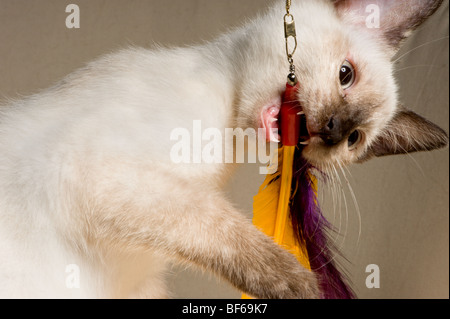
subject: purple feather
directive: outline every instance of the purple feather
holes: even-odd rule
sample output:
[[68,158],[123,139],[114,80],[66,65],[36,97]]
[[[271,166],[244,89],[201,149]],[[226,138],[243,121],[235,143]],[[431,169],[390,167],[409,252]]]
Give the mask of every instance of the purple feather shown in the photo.
[[322,213],[318,203],[317,197],[312,187],[312,183],[309,173],[314,167],[301,156],[301,148],[297,148],[295,154],[294,159],[293,184],[292,189],[297,189],[291,201],[290,212],[293,226],[299,242],[304,243],[309,257],[311,268],[318,276],[323,299],[349,299],[356,298],[354,293],[349,286],[345,283],[346,278],[339,270],[335,262],[334,257],[336,252],[332,242],[329,240],[328,233],[332,229],[332,225],[326,220]]

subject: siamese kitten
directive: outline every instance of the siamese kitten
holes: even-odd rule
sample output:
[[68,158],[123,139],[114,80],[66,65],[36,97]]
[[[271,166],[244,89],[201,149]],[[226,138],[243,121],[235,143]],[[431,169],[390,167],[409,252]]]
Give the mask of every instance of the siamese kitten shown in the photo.
[[[287,69],[282,21],[285,3],[279,0],[267,13],[211,42],[196,47],[152,50],[133,48],[108,55],[71,74],[54,86],[38,94],[1,106],[0,113],[0,297],[121,298],[163,298],[167,296],[164,280],[166,265],[174,261],[196,265],[215,273],[245,293],[260,298],[317,298],[320,294],[315,276],[300,265],[295,258],[254,227],[223,195],[221,187],[235,166],[218,163],[174,163],[170,156],[174,142],[170,135],[176,127],[193,131],[193,121],[201,120],[202,128],[261,128],[276,129],[276,116],[286,81]],[[448,144],[447,134],[438,127],[402,106],[398,98],[391,59],[404,39],[440,6],[441,1],[355,1],[299,0],[293,2],[291,12],[295,16],[299,46],[294,57],[300,88],[297,96],[305,113],[304,157],[320,169],[336,164],[343,165],[364,161],[372,157],[441,148]],[[366,5],[373,3],[380,7],[380,27],[366,27]],[[68,280],[73,269],[79,273],[79,283]]]

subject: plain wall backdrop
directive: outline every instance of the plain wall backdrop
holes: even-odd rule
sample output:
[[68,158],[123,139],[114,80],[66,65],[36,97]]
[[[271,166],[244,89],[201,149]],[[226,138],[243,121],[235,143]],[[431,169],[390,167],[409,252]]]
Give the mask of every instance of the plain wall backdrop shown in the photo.
[[[346,211],[344,203],[336,211],[329,199],[329,194],[324,187],[323,206],[341,235],[335,238],[349,262],[345,264],[359,298],[449,298],[449,150],[439,151],[376,159],[362,165],[352,166],[346,175],[355,194],[360,214],[356,209],[344,178],[343,182],[348,206]],[[238,25],[265,9],[273,1],[263,0],[70,0],[0,0],[0,96],[4,98],[16,98],[34,93],[51,85],[72,71],[99,56],[130,45],[150,47],[157,43],[169,46],[195,44],[212,38],[231,27]],[[443,7],[410,38],[398,55],[397,74],[403,104],[449,131],[449,112],[449,22],[448,1],[444,1]],[[208,273],[174,267],[167,278],[175,298],[240,298],[240,292]],[[242,165],[226,190],[237,206],[250,217],[252,208],[252,199],[263,179],[258,173],[258,165]],[[80,29],[67,29],[65,23],[67,15],[65,8],[71,2],[81,7]],[[379,265],[380,272],[380,288],[366,288],[366,267],[371,264]],[[285,7],[280,6],[280,28]]]

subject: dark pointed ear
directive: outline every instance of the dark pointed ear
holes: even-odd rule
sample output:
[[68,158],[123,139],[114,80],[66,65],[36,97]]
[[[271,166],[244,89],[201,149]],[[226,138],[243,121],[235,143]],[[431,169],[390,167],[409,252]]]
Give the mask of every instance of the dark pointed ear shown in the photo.
[[400,46],[401,42],[409,36],[413,30],[419,26],[439,8],[444,0],[332,0],[340,16],[348,23],[359,25],[381,39],[396,52]]
[[400,107],[399,110],[391,121],[387,125],[376,140],[369,146],[367,152],[360,160],[360,162],[364,161],[374,156],[381,156],[410,153],[420,151],[428,151],[445,147],[449,144],[449,138],[447,133],[439,127],[410,110]]

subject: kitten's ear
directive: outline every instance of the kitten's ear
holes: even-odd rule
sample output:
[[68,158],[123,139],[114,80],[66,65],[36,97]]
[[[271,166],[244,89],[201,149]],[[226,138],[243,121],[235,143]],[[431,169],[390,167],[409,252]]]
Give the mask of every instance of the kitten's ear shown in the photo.
[[406,39],[411,33],[415,29],[420,25],[438,9],[444,0],[410,0],[406,1],[400,0],[332,0],[340,15],[346,22],[358,25],[365,28],[379,37],[386,43],[396,52],[401,44],[402,40]]
[[419,151],[428,151],[445,147],[449,144],[449,138],[447,133],[439,127],[410,110],[400,107],[399,110],[393,118],[387,125],[376,140],[370,145],[365,155],[359,160],[362,162],[374,156],[380,156],[402,154]]

